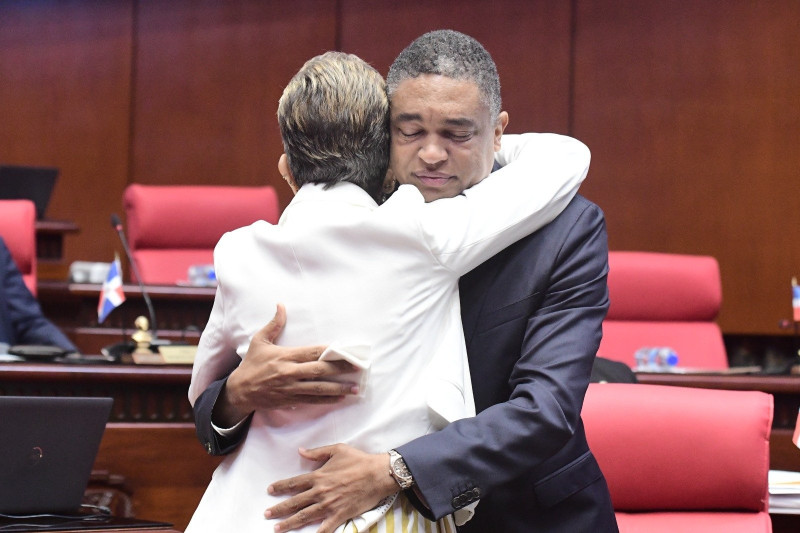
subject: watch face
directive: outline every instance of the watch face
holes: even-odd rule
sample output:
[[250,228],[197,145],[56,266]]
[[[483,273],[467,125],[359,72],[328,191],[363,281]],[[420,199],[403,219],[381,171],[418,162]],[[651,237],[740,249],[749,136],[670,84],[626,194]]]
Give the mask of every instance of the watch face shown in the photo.
[[413,485],[413,477],[410,472],[401,456],[395,452],[391,454],[391,466],[394,477],[402,489],[406,489]]
[[402,478],[409,476],[409,472],[406,466],[402,460],[398,458],[393,465],[395,474]]
[[397,456],[392,457],[392,472],[394,473],[394,477],[401,488],[406,489],[414,484],[414,479],[411,475],[411,473],[399,453]]

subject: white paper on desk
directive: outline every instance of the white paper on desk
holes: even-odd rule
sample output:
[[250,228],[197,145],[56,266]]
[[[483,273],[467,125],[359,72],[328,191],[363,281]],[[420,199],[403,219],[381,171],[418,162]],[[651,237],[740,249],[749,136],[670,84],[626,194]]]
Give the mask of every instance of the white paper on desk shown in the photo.
[[763,369],[761,366],[750,366],[730,367],[726,369],[691,367],[685,367],[678,366],[664,369],[634,368],[633,371],[638,374],[670,374],[693,375],[736,375],[760,373]]
[[800,495],[800,472],[777,470],[769,470],[768,477],[769,489],[769,493],[777,495],[785,494]]
[[329,378],[332,381],[347,383],[354,383],[358,385],[359,391],[357,396],[363,397],[365,393],[367,385],[371,363],[370,357],[371,353],[371,346],[364,344],[335,341],[329,345],[325,351],[319,357],[318,361],[332,361],[343,360],[348,362],[354,366],[357,370],[355,372],[343,374]]
[[0,342],[0,363],[5,362],[14,362],[25,361],[22,357],[17,356],[8,354],[9,344]]
[[770,470],[768,474],[769,488],[769,509],[770,513],[783,514],[800,514],[800,472],[776,470]]

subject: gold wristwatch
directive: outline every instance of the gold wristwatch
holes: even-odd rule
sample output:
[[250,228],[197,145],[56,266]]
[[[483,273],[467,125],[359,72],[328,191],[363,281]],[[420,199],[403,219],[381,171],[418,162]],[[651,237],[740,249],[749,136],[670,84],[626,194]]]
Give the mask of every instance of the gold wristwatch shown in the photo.
[[401,455],[395,450],[389,450],[390,466],[390,473],[402,490],[410,489],[414,485],[414,481],[413,477]]

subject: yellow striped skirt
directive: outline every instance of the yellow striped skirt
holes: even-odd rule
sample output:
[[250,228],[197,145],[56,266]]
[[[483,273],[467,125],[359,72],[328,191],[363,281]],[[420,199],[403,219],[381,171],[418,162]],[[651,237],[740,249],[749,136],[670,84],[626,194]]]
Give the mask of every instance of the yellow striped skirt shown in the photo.
[[436,522],[429,521],[411,504],[401,492],[382,517],[367,529],[360,531],[353,522],[347,523],[344,528],[344,533],[456,533],[456,527],[452,515],[448,515]]

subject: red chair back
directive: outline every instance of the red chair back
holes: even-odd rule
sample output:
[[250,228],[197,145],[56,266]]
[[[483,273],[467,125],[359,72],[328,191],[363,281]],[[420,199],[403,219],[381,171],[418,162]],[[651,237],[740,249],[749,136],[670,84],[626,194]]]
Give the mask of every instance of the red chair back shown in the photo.
[[35,297],[37,293],[36,231],[35,226],[36,220],[35,205],[29,200],[0,200],[0,234],[5,242],[18,268],[22,274],[25,284]]
[[713,390],[640,384],[591,384],[587,392],[582,414],[590,446],[607,480],[621,531],[673,532],[678,531],[770,532],[768,501],[769,440],[773,415],[772,396],[761,392]]
[[721,331],[715,320],[720,310],[722,298],[721,281],[718,263],[714,257],[646,252],[618,252],[609,252],[609,273],[608,280],[610,307],[608,315],[603,325],[603,337],[598,352],[600,356],[635,366],[634,352],[643,347],[671,347],[678,353],[680,366],[700,368],[723,369],[729,367]]
[[188,268],[194,264],[213,264],[213,249],[224,233],[260,220],[276,223],[279,216],[278,198],[273,187],[184,186],[167,186],[132,184],[125,189],[124,203],[127,219],[128,237],[132,254],[136,261],[144,284],[174,284],[187,278]]

